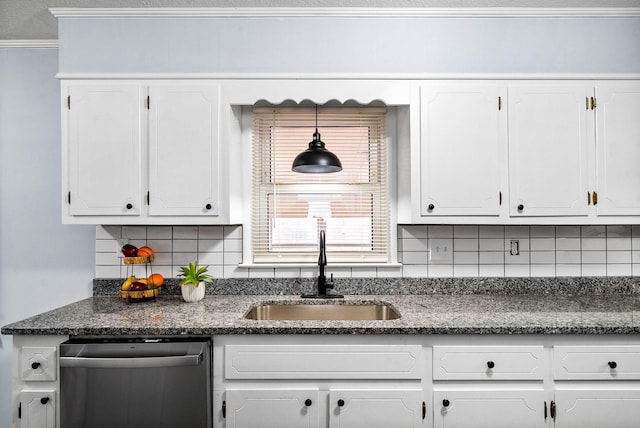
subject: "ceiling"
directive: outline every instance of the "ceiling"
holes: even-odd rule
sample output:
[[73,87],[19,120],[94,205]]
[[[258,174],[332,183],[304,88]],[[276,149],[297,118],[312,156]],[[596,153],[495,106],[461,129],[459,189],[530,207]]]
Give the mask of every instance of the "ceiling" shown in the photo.
[[552,8],[556,7],[569,8],[611,8],[640,7],[640,0],[91,0],[0,0],[0,40],[24,40],[57,39],[57,22],[48,9],[54,7],[140,8],[151,7],[223,7],[227,8],[250,7],[346,7],[441,8],[478,7],[482,8],[499,7],[531,7]]

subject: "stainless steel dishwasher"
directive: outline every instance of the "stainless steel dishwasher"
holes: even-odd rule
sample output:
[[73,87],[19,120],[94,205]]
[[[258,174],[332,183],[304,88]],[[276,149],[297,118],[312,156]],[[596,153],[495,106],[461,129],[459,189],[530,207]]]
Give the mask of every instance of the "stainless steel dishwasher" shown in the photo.
[[60,418],[61,428],[184,428],[212,428],[211,338],[205,338],[118,338],[114,339],[74,339],[60,344]]

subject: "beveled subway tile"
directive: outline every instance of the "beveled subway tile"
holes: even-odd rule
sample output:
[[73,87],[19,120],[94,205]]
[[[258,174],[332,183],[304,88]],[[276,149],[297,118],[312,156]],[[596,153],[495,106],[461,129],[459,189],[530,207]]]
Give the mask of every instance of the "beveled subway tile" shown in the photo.
[[583,237],[581,241],[581,248],[583,251],[587,251],[606,250],[606,238],[585,238]]
[[602,237],[602,238],[606,237],[606,226],[602,225],[590,225],[586,226],[581,226],[581,234],[582,238],[588,237],[589,238],[595,238]]
[[428,225],[428,232],[429,238],[453,238],[453,225]]
[[477,225],[454,225],[453,234],[453,238],[478,238],[478,234],[479,234]]
[[581,264],[581,251],[556,251],[556,263],[561,264],[559,263],[570,264]]
[[453,246],[454,252],[461,251],[478,251],[479,246],[479,242],[477,238],[454,238],[453,242]]
[[530,238],[530,251],[544,251],[555,250],[555,245],[556,241],[555,238]]
[[621,264],[619,263],[628,264],[632,264],[632,256],[631,251],[606,251],[606,257],[607,264]]
[[479,254],[478,252],[454,252],[453,256],[454,265],[472,265],[470,264],[476,265],[478,264]]
[[428,238],[428,226],[424,225],[400,225],[400,231],[399,236],[403,239],[415,238],[420,239],[424,239]]
[[453,265],[429,265],[428,270],[428,277],[453,277]]
[[223,226],[198,226],[198,239],[207,239],[222,240],[224,236],[224,230]]
[[454,265],[453,270],[453,277],[478,277],[479,273],[479,269],[478,265]]
[[481,225],[479,228],[479,238],[504,238],[505,234],[505,226]]
[[141,240],[146,240],[147,236],[147,226],[122,226],[122,237],[125,238]]
[[530,277],[530,265],[526,264],[517,265],[504,265],[505,271],[505,277]]
[[427,259],[428,255],[427,252],[411,252],[403,251],[402,254],[402,261],[403,265],[418,265],[427,264]]
[[427,265],[403,265],[402,270],[402,276],[406,278],[424,278],[428,276]]
[[493,251],[489,252],[479,252],[479,264],[492,265],[504,265],[504,258],[505,256],[503,252],[496,252]]
[[158,239],[172,239],[172,226],[147,226],[147,240]]
[[557,225],[556,228],[556,238],[581,238],[581,230],[580,226],[568,225]]
[[607,271],[606,276],[628,276],[632,275],[632,266],[629,262],[629,264],[607,264]]
[[410,239],[402,239],[402,251],[428,251],[428,238],[412,238]]
[[581,271],[581,276],[606,276],[606,264],[583,264]]
[[543,264],[533,265],[533,263],[530,267],[530,277],[556,277],[556,264]]
[[198,226],[173,226],[173,239],[179,240],[182,239],[197,239],[198,235]]
[[484,238],[479,239],[479,251],[496,251],[503,252],[505,248],[505,243],[504,239]]
[[632,248],[632,242],[630,237],[610,237],[608,236],[606,240],[606,250],[626,251],[630,251]]
[[505,226],[505,238],[524,238],[528,239],[530,236],[530,226]]
[[556,236],[555,226],[539,225],[532,225],[530,228],[530,238],[555,238]]
[[581,250],[581,242],[580,238],[556,238],[556,251],[565,250]]
[[495,265],[479,265],[479,277],[504,277],[505,273],[504,264],[497,264]]
[[560,277],[563,276],[573,277],[577,277],[581,276],[582,272],[582,266],[579,264],[556,264],[556,276]]
[[532,265],[537,264],[556,264],[555,255],[555,251],[534,251],[530,253],[530,262]]
[[602,264],[606,263],[606,251],[583,251],[581,256],[581,260],[583,265],[588,264]]
[[607,225],[606,228],[606,232],[607,238],[631,238],[631,225]]

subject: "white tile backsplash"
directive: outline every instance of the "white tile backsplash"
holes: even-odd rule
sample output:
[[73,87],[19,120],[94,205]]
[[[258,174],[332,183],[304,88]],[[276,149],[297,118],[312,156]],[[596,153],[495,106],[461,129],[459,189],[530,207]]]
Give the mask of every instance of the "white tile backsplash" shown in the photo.
[[[328,271],[338,277],[441,277],[604,276],[640,275],[640,226],[565,226],[420,225],[398,225],[398,254],[399,266],[357,267],[334,267]],[[313,277],[317,275],[317,267],[249,268],[241,266],[243,246],[242,226],[96,226],[96,278],[125,277],[127,270],[118,251],[117,239],[125,239],[135,246],[149,245],[156,253],[152,270],[168,277],[176,277],[177,268],[194,261],[209,265],[212,276],[227,278],[286,278]],[[447,240],[452,246],[452,261],[435,261],[429,259],[429,239]],[[511,255],[511,240],[518,240],[520,255]]]

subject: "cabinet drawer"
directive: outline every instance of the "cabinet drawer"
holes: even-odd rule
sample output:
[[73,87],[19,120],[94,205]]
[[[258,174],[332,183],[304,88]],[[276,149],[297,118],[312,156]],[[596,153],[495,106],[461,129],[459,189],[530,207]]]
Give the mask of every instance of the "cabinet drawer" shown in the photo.
[[601,380],[624,379],[631,380],[640,379],[640,346],[554,346],[554,378],[560,380]]
[[422,347],[418,345],[393,346],[389,345],[293,345],[289,346],[275,345],[225,345],[225,378],[230,379],[421,379],[424,358]]
[[433,376],[434,380],[541,380],[543,376],[543,346],[434,346],[433,365],[434,365]]

